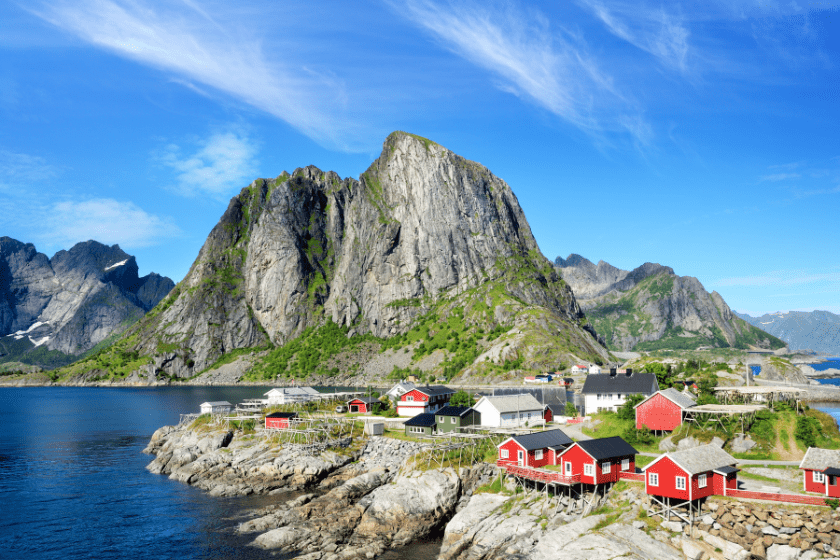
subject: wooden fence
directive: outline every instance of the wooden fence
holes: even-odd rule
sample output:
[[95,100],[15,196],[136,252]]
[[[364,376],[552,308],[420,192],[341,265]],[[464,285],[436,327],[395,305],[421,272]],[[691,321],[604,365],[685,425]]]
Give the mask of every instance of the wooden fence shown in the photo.
[[810,496],[798,494],[788,494],[765,492],[761,492],[731,489],[726,489],[726,497],[753,499],[757,499],[771,501],[822,506],[826,505],[824,497]]

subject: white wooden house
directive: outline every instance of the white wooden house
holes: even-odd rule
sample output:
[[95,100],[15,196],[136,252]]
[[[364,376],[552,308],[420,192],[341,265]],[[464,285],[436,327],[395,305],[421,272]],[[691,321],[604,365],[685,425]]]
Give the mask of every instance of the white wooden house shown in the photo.
[[201,414],[227,414],[231,412],[233,408],[232,404],[226,401],[213,401],[201,403],[200,408]]
[[321,398],[321,393],[310,387],[286,387],[284,388],[274,388],[264,394],[266,397],[265,404],[270,405],[282,405],[309,401]]
[[571,373],[574,374],[580,374],[587,373],[589,369],[589,367],[583,364],[576,364],[571,367]]
[[504,427],[528,426],[540,425],[544,424],[544,416],[545,406],[538,401],[533,395],[526,393],[522,394],[498,396],[484,396],[472,407],[481,414],[481,426]]

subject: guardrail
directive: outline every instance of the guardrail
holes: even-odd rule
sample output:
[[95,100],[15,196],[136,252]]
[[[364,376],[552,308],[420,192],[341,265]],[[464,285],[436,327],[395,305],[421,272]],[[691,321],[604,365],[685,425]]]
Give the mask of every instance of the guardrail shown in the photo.
[[509,474],[542,482],[563,484],[568,485],[579,483],[581,478],[581,474],[571,475],[565,475],[561,473],[544,469],[519,466],[513,461],[498,460],[496,465],[505,469]]
[[640,473],[625,471],[620,472],[620,479],[625,480],[644,482],[645,480],[645,473]]
[[771,501],[793,503],[808,505],[813,505],[822,506],[826,505],[824,497],[809,496],[797,494],[788,494],[727,489],[726,492],[726,497],[730,497],[752,499],[757,499]]

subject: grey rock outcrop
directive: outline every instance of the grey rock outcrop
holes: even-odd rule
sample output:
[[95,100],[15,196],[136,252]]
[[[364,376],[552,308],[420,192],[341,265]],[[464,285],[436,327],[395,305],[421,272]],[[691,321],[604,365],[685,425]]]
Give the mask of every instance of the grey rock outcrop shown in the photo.
[[596,265],[582,256],[573,254],[566,259],[558,258],[554,262],[565,280],[571,285],[580,305],[598,332],[603,335],[609,347],[614,350],[666,348],[695,349],[701,346],[746,348],[751,345],[775,349],[785,347],[783,342],[737,317],[717,292],[708,293],[696,278],[676,275],[672,269],[655,263],[646,263],[631,271],[624,271],[602,261]]
[[765,314],[758,317],[753,317],[747,314],[735,313],[741,318],[753,325],[777,337],[786,342],[792,351],[803,350],[810,350],[832,356],[840,355],[840,315],[825,311],[814,311],[808,312],[791,311]]
[[[66,354],[68,361],[109,337],[119,333],[157,304],[174,286],[173,281],[153,273],[140,278],[135,258],[125,253],[116,245],[109,247],[95,241],[80,242],[68,251],[59,251],[50,259],[32,246],[3,236],[0,240],[0,355],[0,360],[16,359],[25,362],[31,362],[27,355],[34,348],[40,346]],[[60,363],[37,363],[46,367],[54,367]]]
[[[568,335],[570,350],[599,360],[607,357],[569,288],[539,251],[519,203],[508,185],[480,164],[464,159],[434,142],[398,131],[386,138],[381,155],[357,181],[309,166],[270,180],[259,179],[235,197],[207,240],[185,279],[161,305],[130,332],[137,335],[136,351],[155,358],[155,369],[183,377],[209,366],[223,354],[237,348],[286,343],[307,328],[329,321],[384,338],[407,331],[415,320],[443,297],[454,297],[483,286],[499,285],[513,307],[509,310],[488,295],[486,299],[497,308],[480,319],[495,328],[498,311],[531,315],[541,312],[534,327],[550,333]],[[161,352],[160,341],[171,347]]]

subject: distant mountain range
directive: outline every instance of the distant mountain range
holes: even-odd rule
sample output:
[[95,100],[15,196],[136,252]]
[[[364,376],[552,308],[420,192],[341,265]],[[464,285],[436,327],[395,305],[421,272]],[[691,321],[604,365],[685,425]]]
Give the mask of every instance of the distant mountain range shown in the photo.
[[834,356],[840,356],[840,316],[826,311],[819,311],[805,312],[792,311],[771,313],[756,317],[736,312],[737,316],[786,342],[792,350],[809,350]]
[[151,309],[175,287],[172,280],[154,273],[139,278],[135,257],[127,254],[116,245],[109,247],[95,241],[80,242],[68,251],[59,251],[51,259],[36,250],[35,246],[7,237],[0,237],[0,363],[16,361],[49,369],[69,363],[96,346],[107,344]]
[[631,271],[621,270],[603,261],[595,264],[576,253],[565,259],[557,257],[555,265],[572,288],[578,302],[599,335],[603,336],[611,350],[696,349],[703,346],[747,348],[751,346],[775,349],[784,347],[786,343],[737,317],[717,292],[708,293],[696,278],[676,276],[672,268],[652,263],[646,263]]

